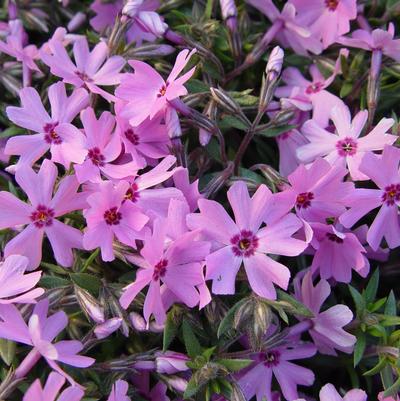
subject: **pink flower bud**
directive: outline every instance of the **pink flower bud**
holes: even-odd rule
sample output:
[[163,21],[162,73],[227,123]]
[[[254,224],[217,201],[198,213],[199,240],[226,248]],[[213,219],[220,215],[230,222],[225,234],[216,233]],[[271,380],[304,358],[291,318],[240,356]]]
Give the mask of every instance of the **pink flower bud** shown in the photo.
[[190,359],[185,355],[180,353],[169,351],[162,353],[160,352],[156,357],[156,369],[158,373],[171,374],[182,371],[186,371],[188,368],[186,362]]
[[121,325],[122,321],[122,318],[115,317],[110,319],[103,323],[97,326],[94,330],[95,336],[99,339],[103,339],[107,337],[117,330],[118,330]]
[[122,10],[122,14],[130,17],[131,18],[135,17],[138,13],[144,1],[145,0],[128,0],[124,6]]
[[146,31],[153,34],[157,37],[162,37],[167,30],[168,26],[156,12],[148,11],[142,11],[136,16],[136,20],[141,27]]
[[234,0],[220,0],[221,13],[224,20],[226,20],[232,17],[236,17],[237,15],[237,9]]
[[280,74],[281,73],[284,56],[284,51],[278,46],[277,46],[271,51],[266,68],[266,73],[268,77],[269,82],[270,81],[277,78]]
[[72,32],[78,30],[84,23],[86,19],[86,14],[82,12],[77,12],[71,19],[68,24],[67,27],[68,31]]
[[171,376],[165,379],[168,384],[169,385],[179,392],[183,392],[186,390],[187,384],[188,384],[186,380],[180,377],[176,376]]
[[129,315],[132,325],[137,331],[141,332],[146,330],[146,323],[143,317],[139,314],[135,312],[131,312]]
[[171,139],[177,138],[181,137],[182,133],[180,124],[179,117],[176,111],[173,107],[168,107],[165,114],[165,120],[168,134]]

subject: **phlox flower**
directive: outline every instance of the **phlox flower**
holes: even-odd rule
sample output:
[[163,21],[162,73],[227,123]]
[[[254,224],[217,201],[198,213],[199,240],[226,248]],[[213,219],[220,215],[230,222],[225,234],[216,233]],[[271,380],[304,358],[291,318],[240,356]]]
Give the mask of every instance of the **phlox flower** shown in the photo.
[[256,396],[257,401],[272,400],[272,392],[271,388],[273,375],[278,382],[283,395],[286,400],[291,401],[298,398],[297,385],[311,386],[314,381],[314,373],[310,370],[295,364],[291,360],[303,359],[312,357],[316,353],[316,349],[312,344],[304,343],[293,343],[266,350],[258,353],[250,357],[255,361],[240,378],[238,382],[247,400],[249,400]]
[[340,166],[331,166],[329,162],[323,159],[318,159],[308,166],[300,165],[293,173],[288,176],[288,181],[290,185],[286,186],[283,191],[275,195],[277,201],[283,207],[286,205],[288,211],[294,208],[298,216],[308,222],[325,222],[325,218],[338,217],[346,210],[346,205],[347,197],[351,194],[354,189],[354,184],[349,182],[343,182],[343,178],[347,175],[347,170]]
[[161,325],[166,320],[166,309],[161,295],[165,288],[173,292],[178,299],[189,307],[193,307],[199,303],[200,296],[196,287],[204,282],[202,262],[209,252],[210,246],[208,242],[198,240],[199,233],[195,231],[183,235],[166,246],[167,232],[166,220],[158,219],[154,221],[152,233],[145,234],[144,246],[141,251],[142,260],[137,259],[137,263],[140,268],[137,272],[135,281],[126,287],[120,299],[121,306],[126,309],[142,289],[149,286],[143,308],[144,317],[149,324],[150,316],[154,315],[156,322]]
[[166,81],[162,77],[156,70],[145,62],[133,60],[128,62],[134,70],[134,73],[125,74],[121,80],[121,83],[116,90],[116,96],[128,102],[122,111],[122,115],[129,119],[130,124],[135,127],[142,123],[147,118],[153,119],[156,114],[166,109],[168,102],[173,100],[188,93],[183,84],[190,79],[195,70],[195,66],[190,70],[178,78],[178,76],[183,70],[196,50],[194,49],[190,52],[186,48],[178,54],[175,64]]
[[60,311],[48,317],[49,301],[45,299],[36,304],[27,324],[24,320],[19,310],[13,305],[0,305],[0,338],[6,339],[31,346],[33,348],[21,363],[15,373],[17,378],[24,377],[28,372],[38,361],[42,356],[51,368],[67,379],[71,384],[75,384],[74,380],[60,368],[57,362],[59,362],[76,367],[84,368],[92,365],[96,361],[92,358],[76,354],[82,350],[83,346],[81,342],[74,340],[66,340],[53,343],[57,335],[63,331],[68,324],[68,318],[64,311]]
[[161,381],[157,382],[151,389],[150,382],[150,375],[148,371],[141,371],[135,374],[132,379],[139,396],[143,397],[147,400],[152,401],[170,401],[170,398],[166,394],[168,388],[166,384]]
[[326,79],[322,74],[316,64],[312,64],[309,69],[311,80],[306,79],[296,67],[289,67],[284,70],[282,74],[282,80],[286,85],[277,88],[275,93],[278,97],[283,98],[295,106],[304,111],[312,108],[313,113],[312,118],[322,127],[326,127],[329,121],[330,112],[333,107],[343,105],[343,101],[338,97],[327,90],[341,70],[341,57],[348,57],[348,49],[341,49],[332,74]]
[[369,272],[369,263],[366,257],[366,251],[355,234],[348,232],[341,231],[333,225],[317,223],[312,223],[311,226],[314,234],[311,244],[315,248],[315,253],[311,267],[312,272],[318,271],[322,279],[334,278],[338,282],[350,283],[352,270],[357,271],[362,277],[366,277]]
[[199,180],[198,179],[191,183],[189,177],[189,173],[188,169],[181,168],[176,170],[173,177],[174,186],[182,192],[190,209],[190,212],[194,212],[198,207],[198,200],[204,197],[200,193],[198,189]]
[[65,382],[65,378],[60,374],[55,372],[51,372],[48,377],[45,385],[43,388],[39,379],[36,379],[26,392],[23,398],[23,401],[80,401],[84,395],[84,391],[80,388],[76,386],[71,386],[65,389],[60,393],[61,390]]
[[299,147],[297,151],[297,155],[300,161],[307,163],[314,161],[317,157],[324,157],[332,164],[336,163],[347,166],[353,180],[365,180],[369,178],[366,175],[360,172],[359,167],[364,155],[368,152],[382,150],[384,146],[393,144],[396,140],[397,136],[385,133],[394,125],[394,120],[390,118],[384,118],[366,135],[360,136],[367,121],[368,116],[368,112],[364,110],[357,113],[352,121],[349,108],[345,104],[334,107],[331,112],[330,117],[336,129],[334,134],[320,127],[316,121],[310,120],[304,123],[302,129],[302,133],[311,143]]
[[42,246],[43,237],[45,233],[52,247],[56,261],[65,268],[71,266],[73,262],[72,248],[82,248],[82,235],[80,231],[61,222],[57,218],[75,210],[80,210],[86,206],[85,196],[77,193],[79,185],[74,175],[67,176],[60,181],[57,190],[53,197],[53,189],[57,176],[57,167],[50,161],[45,158],[38,173],[34,172],[31,167],[24,165],[17,170],[15,177],[18,184],[28,196],[29,203],[23,202],[9,192],[0,191],[0,229],[8,228],[23,225],[27,225],[20,233],[7,243],[4,250],[6,257],[13,254],[25,255],[29,260],[28,271],[38,267],[42,258]]
[[75,41],[73,45],[73,50],[75,65],[71,60],[62,42],[58,40],[54,40],[49,43],[50,54],[45,51],[41,51],[40,54],[42,61],[49,66],[52,74],[63,79],[63,82],[71,84],[77,87],[84,87],[93,93],[98,94],[108,101],[114,101],[115,97],[98,86],[108,86],[120,84],[121,70],[125,64],[125,60],[119,56],[112,56],[108,58],[109,49],[105,42],[98,43],[90,53],[88,42],[85,36]]
[[336,349],[350,354],[356,341],[356,337],[346,332],[343,328],[353,320],[353,314],[349,308],[345,305],[339,304],[333,306],[322,312],[321,309],[324,303],[331,293],[331,288],[328,282],[322,279],[314,286],[311,272],[307,272],[302,279],[300,285],[300,280],[295,280],[295,296],[301,302],[314,314],[313,318],[302,318],[302,322],[309,322],[309,326],[308,330],[319,352],[323,354],[336,355]]
[[310,27],[310,30],[314,36],[322,40],[324,48],[334,43],[338,37],[350,31],[350,21],[356,19],[357,15],[357,0],[315,0],[311,2],[308,0],[290,0],[295,6],[299,13],[299,19],[305,24]]
[[41,288],[34,288],[42,276],[40,271],[27,274],[25,274],[29,261],[25,256],[17,255],[9,255],[0,265],[0,304],[19,303],[36,303],[36,298],[40,297],[45,291]]
[[[276,295],[273,283],[284,289],[288,286],[290,272],[287,267],[268,256],[268,254],[291,256],[299,255],[306,248],[306,242],[291,237],[303,226],[300,220],[293,214],[278,214],[279,207],[275,213],[268,213],[268,207],[274,197],[265,185],[260,185],[255,194],[250,198],[245,182],[237,182],[228,190],[228,199],[235,216],[235,222],[220,204],[214,201],[203,199],[198,200],[200,213],[188,215],[188,224],[190,228],[201,230],[205,238],[213,243],[213,251],[206,259],[206,280],[212,279],[212,292],[216,294],[235,294],[235,278],[243,262],[251,288],[256,294],[269,299],[275,299]],[[267,226],[260,228],[264,221]]]
[[129,246],[135,247],[135,239],[142,238],[141,231],[147,222],[149,218],[141,212],[140,209],[131,202],[126,202],[126,195],[129,188],[129,183],[125,181],[119,181],[115,185],[110,181],[106,181],[98,185],[98,189],[87,197],[87,202],[90,207],[83,212],[87,223],[87,227],[84,233],[83,242],[85,249],[89,250],[100,247],[103,261],[114,261],[113,241],[115,236],[121,242]]
[[[320,389],[319,397],[320,401],[367,401],[367,394],[362,390],[358,389],[354,389],[347,392],[343,398],[340,395],[332,384],[327,384]],[[306,401],[303,399],[298,399],[294,401]]]
[[369,229],[367,235],[367,239],[368,243],[375,252],[378,248],[384,237],[388,246],[392,249],[400,245],[400,224],[398,214],[398,208],[400,204],[400,176],[399,171],[400,153],[400,149],[386,145],[381,155],[377,155],[373,153],[367,153],[364,157],[359,167],[360,171],[375,183],[379,189],[370,189],[362,188],[356,189],[348,199],[349,210],[342,214],[339,220],[346,227],[350,228],[360,219],[374,209],[380,207],[379,211]]
[[[87,181],[98,182],[101,180],[101,174],[116,179],[124,178],[135,174],[139,167],[134,160],[128,161],[123,164],[117,164],[116,162],[122,151],[122,148],[120,136],[114,133],[115,119],[111,113],[106,111],[102,113],[97,120],[93,108],[89,107],[81,112],[81,120],[84,128],[85,138],[81,148],[85,149],[86,157],[82,163],[74,165],[77,178],[81,184]],[[76,135],[81,132],[76,128],[70,125],[71,134]]]
[[74,90],[71,95],[67,97],[65,86],[61,81],[50,86],[48,90],[48,95],[51,108],[51,117],[47,112],[43,105],[38,92],[32,87],[25,88],[20,91],[21,107],[8,106],[6,110],[8,118],[17,125],[37,133],[32,135],[17,135],[8,140],[5,150],[6,154],[20,156],[19,164],[32,164],[50,150],[52,161],[63,164],[67,169],[71,162],[82,163],[86,152],[81,148],[85,138],[80,131],[72,131],[69,124],[82,109],[87,106],[89,98],[87,91],[81,88]]
[[127,391],[128,393],[129,386],[127,382],[123,380],[118,380],[113,384],[111,392],[107,400],[108,401],[131,401],[131,400],[127,395]]

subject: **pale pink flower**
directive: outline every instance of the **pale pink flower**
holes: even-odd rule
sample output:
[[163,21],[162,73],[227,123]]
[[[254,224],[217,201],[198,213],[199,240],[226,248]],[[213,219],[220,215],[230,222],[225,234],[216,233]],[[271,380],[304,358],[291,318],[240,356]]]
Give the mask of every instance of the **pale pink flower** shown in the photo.
[[127,395],[127,391],[128,393],[129,386],[127,382],[123,380],[118,380],[113,384],[111,392],[107,401],[131,401],[131,400]]

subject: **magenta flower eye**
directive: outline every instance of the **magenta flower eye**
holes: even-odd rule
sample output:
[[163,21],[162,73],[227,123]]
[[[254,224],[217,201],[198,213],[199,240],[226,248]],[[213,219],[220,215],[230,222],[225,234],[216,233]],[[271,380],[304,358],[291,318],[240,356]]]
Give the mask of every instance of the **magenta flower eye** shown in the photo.
[[264,365],[267,367],[271,367],[276,366],[279,364],[280,360],[280,352],[276,350],[272,350],[261,354],[261,356],[263,359]]
[[339,1],[341,0],[325,0],[325,4],[329,11],[335,11],[339,4]]
[[390,206],[394,205],[396,201],[397,202],[400,201],[400,184],[392,184],[390,185],[385,187],[385,191],[383,195],[382,196],[382,202],[383,202]]
[[103,166],[104,164],[105,158],[103,154],[101,152],[99,148],[96,147],[91,149],[88,152],[88,157],[92,162],[94,165],[99,166]]
[[139,143],[139,137],[134,131],[132,128],[130,128],[125,131],[125,137],[134,145],[138,145]]
[[326,232],[326,235],[329,240],[338,244],[342,244],[344,242],[343,239],[333,233],[328,232],[327,234]]
[[33,223],[34,223],[36,227],[40,228],[51,226],[53,222],[54,212],[54,210],[43,205],[38,205],[35,211],[31,214],[30,218]]
[[317,82],[312,84],[307,87],[306,92],[308,94],[314,94],[320,92],[323,88],[323,83],[319,82]]
[[114,207],[110,209],[105,211],[104,214],[104,219],[108,225],[117,225],[119,224],[121,219],[122,219],[122,214],[119,212],[118,211],[117,207]]
[[254,255],[255,252],[258,246],[258,240],[257,236],[250,231],[246,230],[241,230],[240,234],[236,235],[231,239],[232,249],[233,253],[237,256],[248,257]]
[[166,273],[166,269],[168,265],[168,261],[166,259],[162,259],[154,266],[154,270],[152,278],[155,282],[156,281],[165,276]]
[[342,140],[339,140],[336,145],[337,150],[339,155],[343,157],[348,156],[354,156],[357,152],[358,145],[356,140],[354,140],[354,139],[349,137]]
[[302,208],[305,209],[311,206],[311,202],[314,198],[314,194],[311,192],[305,192],[299,194],[296,199],[296,207],[300,209]]

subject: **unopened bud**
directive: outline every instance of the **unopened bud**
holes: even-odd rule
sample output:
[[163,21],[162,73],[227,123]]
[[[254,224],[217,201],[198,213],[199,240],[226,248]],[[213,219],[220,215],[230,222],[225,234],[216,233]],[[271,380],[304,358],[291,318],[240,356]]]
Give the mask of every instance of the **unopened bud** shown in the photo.
[[261,301],[257,301],[255,305],[252,327],[249,330],[249,334],[250,342],[254,350],[261,350],[262,346],[263,339],[272,320],[272,315],[270,307]]
[[236,17],[237,15],[237,9],[234,0],[220,0],[220,3],[221,13],[224,21],[232,17]]
[[67,27],[68,31],[71,32],[78,30],[85,22],[86,20],[86,14],[82,12],[77,12],[71,19],[68,24]]
[[122,10],[122,15],[125,15],[131,18],[135,17],[138,13],[144,1],[145,0],[128,0],[125,4]]
[[233,98],[229,96],[226,92],[221,89],[220,89],[212,87],[210,89],[213,99],[221,106],[227,111],[232,114],[237,114],[237,113],[241,114],[242,112],[240,107]]
[[266,73],[268,82],[269,81],[276,80],[280,75],[281,74],[284,56],[284,51],[279,46],[275,46],[277,47],[274,47],[270,54],[266,68]]
[[158,57],[167,56],[171,54],[175,51],[175,48],[169,45],[161,44],[147,44],[142,46],[133,48],[126,52],[126,56],[130,58],[143,58]]
[[163,324],[158,324],[157,322],[153,321],[151,321],[149,325],[149,330],[154,333],[162,333],[164,331],[165,325]]
[[112,318],[97,326],[94,330],[95,335],[98,339],[102,339],[106,338],[117,330],[118,330],[121,325],[122,321],[122,318]]
[[104,310],[101,306],[99,302],[87,291],[76,285],[74,285],[75,296],[87,318],[92,320],[97,323],[103,323],[105,320],[104,314]]
[[165,377],[165,382],[173,388],[179,392],[183,393],[186,390],[188,382],[184,379],[178,376],[167,376],[169,377]]
[[132,325],[137,331],[141,332],[146,330],[146,323],[143,317],[139,314],[135,312],[131,312],[129,315]]
[[157,354],[155,362],[156,362],[156,372],[164,374],[171,374],[179,372],[188,370],[186,363],[189,359],[186,355],[180,353],[169,351],[163,353],[161,352]]
[[178,138],[182,136],[182,132],[178,114],[174,107],[168,107],[165,114],[165,121],[168,134],[171,139]]
[[159,38],[164,35],[168,27],[168,25],[163,21],[158,13],[151,11],[143,11],[138,13],[136,17],[136,21],[141,27],[143,29]]

